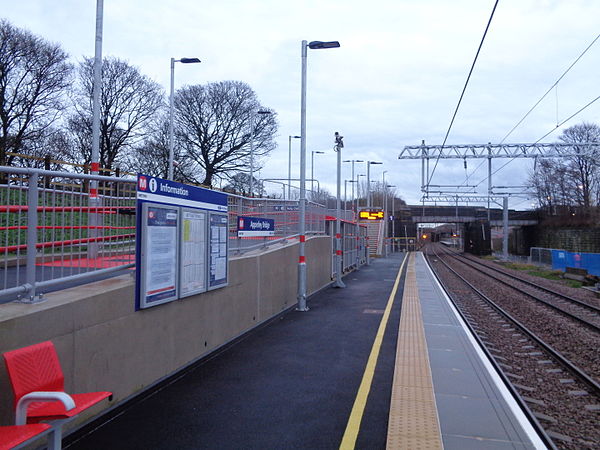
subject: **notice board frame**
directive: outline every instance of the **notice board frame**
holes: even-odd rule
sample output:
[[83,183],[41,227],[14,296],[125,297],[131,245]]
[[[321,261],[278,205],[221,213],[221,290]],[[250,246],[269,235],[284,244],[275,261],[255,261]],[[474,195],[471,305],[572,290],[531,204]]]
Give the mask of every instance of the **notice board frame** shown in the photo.
[[[210,272],[210,257],[209,226],[211,214],[219,214],[228,218],[228,197],[226,193],[167,180],[138,173],[137,185],[136,220],[137,237],[136,241],[135,304],[136,311],[160,304],[178,300],[192,295],[227,286],[229,272],[228,249],[228,228],[226,232],[226,277],[224,281],[209,288]],[[178,209],[177,250],[177,279],[177,296],[163,302],[148,304],[142,301],[142,268],[147,262],[143,262],[142,251],[144,235],[142,231],[143,211],[147,210],[147,205]],[[188,210],[193,211],[201,211],[206,214],[205,227],[205,283],[206,289],[202,289],[182,295],[180,289],[181,278],[180,273],[182,265],[181,256],[181,238],[183,222],[183,213]]]

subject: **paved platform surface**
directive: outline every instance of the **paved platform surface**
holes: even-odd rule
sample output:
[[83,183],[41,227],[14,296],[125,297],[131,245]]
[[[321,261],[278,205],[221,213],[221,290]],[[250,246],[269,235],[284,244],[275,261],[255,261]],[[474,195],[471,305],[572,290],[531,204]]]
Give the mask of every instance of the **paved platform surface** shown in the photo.
[[[400,252],[385,259],[379,259],[344,278],[346,289],[327,288],[309,299],[310,312],[293,311],[250,333],[234,345],[206,359],[151,395],[125,405],[107,422],[94,424],[67,438],[63,446],[70,449],[330,449],[342,448],[383,449],[388,441],[388,422],[394,420],[390,413],[395,364],[397,343],[406,338],[399,331],[402,304],[407,298],[404,291],[405,270],[395,295],[391,295],[404,255]],[[422,328],[425,344],[416,345],[425,355],[435,403],[426,418],[440,420],[427,428],[439,431],[436,447],[431,439],[418,448],[438,448],[441,440],[445,449],[522,449],[535,448],[498,389],[430,274],[421,255],[417,253],[406,266],[412,267],[412,298],[415,326]],[[355,414],[358,393],[364,388],[365,369],[370,367],[369,358],[380,339],[380,346],[363,414],[355,425],[356,436],[347,440],[349,418]],[[403,396],[409,393],[411,386],[399,386]]]
[[[339,447],[381,319],[402,260],[403,254],[396,254],[386,259],[373,259],[372,264],[344,277],[345,289],[327,288],[308,300],[309,312],[292,311],[276,321],[248,335],[234,346],[203,363],[160,391],[142,401],[130,404],[119,416],[73,443],[68,437],[64,446],[70,449],[278,449],[288,448],[331,449]],[[399,288],[389,319],[365,412],[356,444],[358,448],[385,448],[388,415],[402,292]]]
[[436,401],[444,449],[468,450],[493,449],[527,449],[544,447],[520,414],[517,407],[504,397],[498,386],[499,380],[491,374],[473,344],[464,328],[443,295],[426,264],[423,255],[418,253],[415,258],[416,277]]

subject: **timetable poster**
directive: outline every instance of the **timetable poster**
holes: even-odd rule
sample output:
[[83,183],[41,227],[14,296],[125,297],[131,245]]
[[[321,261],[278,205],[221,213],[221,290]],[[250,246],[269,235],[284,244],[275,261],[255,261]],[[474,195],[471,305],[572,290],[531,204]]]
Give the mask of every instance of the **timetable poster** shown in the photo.
[[178,231],[179,209],[174,207],[147,204],[143,209],[144,213],[144,228],[143,232],[144,238],[143,247],[144,259],[142,308],[177,299]]
[[206,242],[206,212],[198,210],[188,209],[182,209],[181,243],[180,268],[180,297],[184,297],[207,291],[207,268],[206,261],[207,257]]
[[210,257],[209,284],[209,290],[227,285],[228,279],[228,219],[227,215],[221,214],[214,214],[210,213],[209,233],[210,237]]

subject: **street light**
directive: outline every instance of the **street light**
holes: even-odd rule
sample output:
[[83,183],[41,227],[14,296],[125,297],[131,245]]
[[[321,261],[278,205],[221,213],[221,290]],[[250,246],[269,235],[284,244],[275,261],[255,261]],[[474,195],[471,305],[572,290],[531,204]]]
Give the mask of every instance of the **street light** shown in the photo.
[[320,49],[335,48],[340,46],[339,42],[335,41],[326,42],[318,41],[313,41],[309,43],[304,39],[301,43],[301,144],[300,175],[301,179],[300,186],[299,237],[300,241],[299,245],[298,280],[298,305],[297,309],[300,311],[308,311],[306,303],[306,269],[305,246],[305,237],[306,191],[305,187],[306,177],[306,96],[307,70],[307,48],[316,49]]
[[250,168],[249,191],[249,195],[253,197],[253,174],[254,170],[253,166],[254,150],[254,136],[255,128],[256,114],[263,115],[271,114],[271,111],[267,110],[260,110],[256,111],[252,110],[251,116],[250,121],[251,119],[250,142]]
[[342,148],[344,147],[343,138],[338,132],[335,132],[335,144],[334,149],[337,153],[337,183],[336,206],[336,237],[335,242],[336,246],[336,268],[335,287],[343,288],[345,285],[342,280],[343,261],[342,257],[341,222],[340,215],[341,217],[341,158]]
[[[362,160],[345,160],[342,162],[351,162],[352,164],[352,168],[351,179],[354,180],[354,163],[357,162],[365,162]],[[351,198],[354,199],[354,184],[352,184],[351,189]],[[358,186],[357,187],[358,189]]]
[[314,155],[317,154],[323,154],[326,152],[322,151],[311,151],[311,195],[314,195]]
[[[394,213],[395,215],[395,210],[394,205],[395,195],[393,195],[392,198],[392,206],[391,210],[392,214],[391,213],[392,227],[392,250],[396,249],[395,248],[395,228],[394,224],[395,220]],[[394,188],[397,186],[393,185],[385,185],[386,189],[389,188]],[[387,207],[387,195],[386,196],[386,209]],[[390,216],[389,213],[388,216]],[[387,193],[387,189],[386,192]]]
[[197,63],[201,63],[200,59],[196,58],[182,58],[178,60],[171,58],[170,61],[170,68],[171,74],[170,85],[170,89],[169,122],[169,150],[168,173],[168,179],[173,181],[173,168],[174,146],[173,119],[174,101],[174,72],[175,62],[180,62],[184,64]]
[[289,148],[288,169],[288,200],[292,199],[291,198],[291,159],[292,152],[291,145],[292,139],[299,139],[302,137],[300,136],[294,136],[290,135],[289,138]]
[[370,165],[383,164],[382,162],[372,161],[368,161],[366,162],[367,170],[367,194],[366,192],[367,198],[367,208],[371,208],[370,189]]

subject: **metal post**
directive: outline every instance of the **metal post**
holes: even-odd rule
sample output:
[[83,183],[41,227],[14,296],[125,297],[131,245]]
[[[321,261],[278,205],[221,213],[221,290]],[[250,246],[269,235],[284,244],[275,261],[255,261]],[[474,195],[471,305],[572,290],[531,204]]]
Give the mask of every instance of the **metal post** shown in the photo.
[[300,241],[299,246],[298,277],[298,305],[297,310],[302,311],[308,311],[306,300],[306,269],[305,246],[305,228],[306,194],[305,190],[306,174],[306,111],[307,57],[307,41],[303,40],[301,44],[301,142],[300,165],[300,186],[299,237]]
[[314,201],[314,156],[315,150],[311,151],[311,199]]
[[253,195],[253,163],[254,143],[253,145],[254,139],[254,130],[255,114],[253,109],[251,114],[250,121],[251,121],[250,126],[250,168],[249,191],[249,196],[252,197]]
[[337,153],[337,180],[336,203],[336,235],[335,244],[336,253],[335,257],[336,261],[336,274],[334,287],[344,288],[345,286],[342,280],[342,271],[343,267],[341,239],[341,219],[340,221],[341,212],[341,156],[343,145],[341,142],[341,137],[336,132],[336,144],[335,149]]
[[[102,62],[103,18],[103,0],[97,0],[95,42],[95,52],[93,70],[93,115],[92,128],[91,175],[97,175],[99,171],[100,133],[100,99],[102,83]],[[89,206],[99,206],[98,191],[98,180],[90,179]],[[97,227],[99,219],[98,214],[88,214],[88,223],[91,227],[88,235],[93,238],[98,236],[98,232]],[[92,241],[88,245],[88,258],[92,259],[98,257],[98,244]]]
[[38,199],[38,173],[32,173],[29,177],[29,182],[27,198],[28,202],[27,221],[27,249],[26,282],[30,289],[27,293],[28,297],[27,303],[36,301],[36,253],[38,217],[37,213]]
[[288,163],[288,194],[287,199],[290,200],[291,198],[291,153],[292,155],[291,148],[291,143],[292,137],[290,134],[289,138],[289,142]]
[[370,168],[371,162],[369,161],[367,161],[367,190],[366,194],[367,198],[367,209],[370,209],[371,205],[370,196]]
[[385,175],[387,171],[383,171],[382,175],[383,197],[382,199],[384,216],[384,238],[383,236],[384,256],[386,257],[388,256],[386,238],[387,240],[387,185],[385,179]]
[[509,236],[508,219],[508,196],[503,197],[503,259],[508,261],[508,240]]
[[394,208],[395,195],[393,195],[392,198],[392,239],[393,245],[392,250],[394,251],[396,246],[396,242],[395,239],[396,239],[395,234],[395,206]]
[[169,149],[168,172],[168,179],[173,181],[174,172],[173,168],[174,154],[174,123],[173,125],[174,117],[174,75],[175,59],[171,57],[170,62],[170,86],[169,109]]
[[488,223],[491,219],[490,203],[490,199],[492,188],[492,164],[491,149],[492,148],[488,147],[488,194],[487,209],[487,213]]

